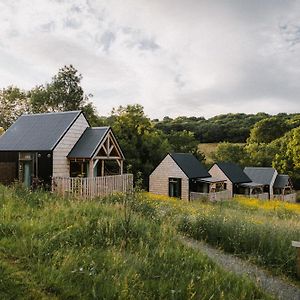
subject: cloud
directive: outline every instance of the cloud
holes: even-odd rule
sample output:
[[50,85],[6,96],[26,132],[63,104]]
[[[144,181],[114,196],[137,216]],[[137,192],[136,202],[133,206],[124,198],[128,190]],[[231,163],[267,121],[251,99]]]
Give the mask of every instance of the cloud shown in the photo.
[[160,1],[130,0],[122,2],[116,0],[104,1],[86,0],[70,1],[22,0],[14,1],[2,0],[0,4],[0,82],[2,87],[13,84],[26,88],[45,83],[65,64],[73,64],[83,75],[83,86],[86,92],[94,94],[94,101],[100,113],[107,114],[115,106],[138,102],[144,105],[146,113],[154,118],[163,116],[194,115],[207,117],[226,112],[239,112],[254,113],[260,111],[275,113],[283,111],[298,112],[300,108],[298,79],[300,74],[300,3],[293,1],[232,1],[164,0]]

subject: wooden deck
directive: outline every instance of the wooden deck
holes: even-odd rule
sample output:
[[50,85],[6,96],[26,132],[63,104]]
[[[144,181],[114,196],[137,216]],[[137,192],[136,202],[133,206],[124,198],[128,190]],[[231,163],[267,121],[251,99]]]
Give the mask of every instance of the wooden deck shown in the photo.
[[52,191],[62,196],[72,196],[78,198],[90,198],[107,196],[108,195],[119,192],[123,192],[123,193],[132,191],[133,187],[133,174],[124,174],[120,175],[97,177],[88,177],[84,178],[76,177],[53,177],[52,182]]

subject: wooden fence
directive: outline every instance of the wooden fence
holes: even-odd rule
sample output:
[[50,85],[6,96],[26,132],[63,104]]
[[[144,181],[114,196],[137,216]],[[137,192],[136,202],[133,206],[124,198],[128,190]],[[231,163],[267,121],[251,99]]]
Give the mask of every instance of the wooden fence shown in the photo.
[[267,193],[262,193],[258,194],[235,194],[234,197],[243,197],[257,199],[264,200],[268,200],[269,198],[269,194]]
[[231,198],[230,191],[226,190],[217,192],[206,193],[190,192],[190,200],[192,201],[197,200],[206,199],[210,201],[217,201],[224,200],[228,200]]
[[132,191],[133,187],[133,174],[122,174],[124,175],[119,175],[99,177],[88,178],[72,177],[53,177],[52,182],[52,191],[62,196],[66,196],[69,195],[74,197],[83,198],[103,197],[117,192],[128,192]]

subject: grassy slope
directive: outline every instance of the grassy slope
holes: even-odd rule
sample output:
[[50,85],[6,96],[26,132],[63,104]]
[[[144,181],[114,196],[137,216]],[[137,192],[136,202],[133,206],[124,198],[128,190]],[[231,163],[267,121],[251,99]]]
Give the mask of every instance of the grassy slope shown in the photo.
[[[208,163],[213,163],[213,159],[212,155],[216,152],[217,147],[219,143],[200,143],[198,146],[199,150],[205,154],[207,164]],[[245,145],[242,143],[235,143],[239,145]]]
[[111,198],[107,204],[88,201],[77,202],[55,198],[45,193],[27,193],[20,189],[6,189],[0,185],[0,299],[167,299],[270,299],[246,278],[239,278],[223,271],[215,265],[206,257],[180,244],[177,240],[174,228],[167,223],[132,212],[119,202],[113,203]]
[[208,203],[193,202],[188,205],[184,202],[174,199],[162,196],[157,196],[149,194],[145,194],[144,199],[136,209],[159,217],[168,218],[179,231],[196,239],[205,240],[209,243],[222,248],[226,251],[233,253],[245,258],[249,259],[258,264],[266,267],[276,274],[281,274],[289,277],[294,281],[296,278],[296,251],[291,245],[291,240],[300,240],[300,205],[281,202],[279,201],[261,201],[253,199],[243,198],[214,204]]

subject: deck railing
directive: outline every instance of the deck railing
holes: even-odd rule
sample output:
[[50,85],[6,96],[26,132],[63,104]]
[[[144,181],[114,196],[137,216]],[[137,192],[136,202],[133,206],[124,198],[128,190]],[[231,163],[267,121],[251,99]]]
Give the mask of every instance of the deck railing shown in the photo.
[[210,201],[214,201],[227,200],[231,198],[230,191],[226,190],[223,190],[223,191],[207,193],[191,192],[190,193],[190,200],[193,201],[197,200],[206,199]]
[[269,198],[269,194],[267,193],[262,193],[258,194],[235,194],[234,197],[242,197],[251,198],[263,200],[268,200]]
[[120,175],[97,177],[57,177],[53,177],[52,182],[52,191],[62,196],[66,196],[69,195],[74,197],[83,198],[88,198],[101,197],[109,195],[118,192],[128,192],[132,191],[133,187],[133,174],[124,174]]

